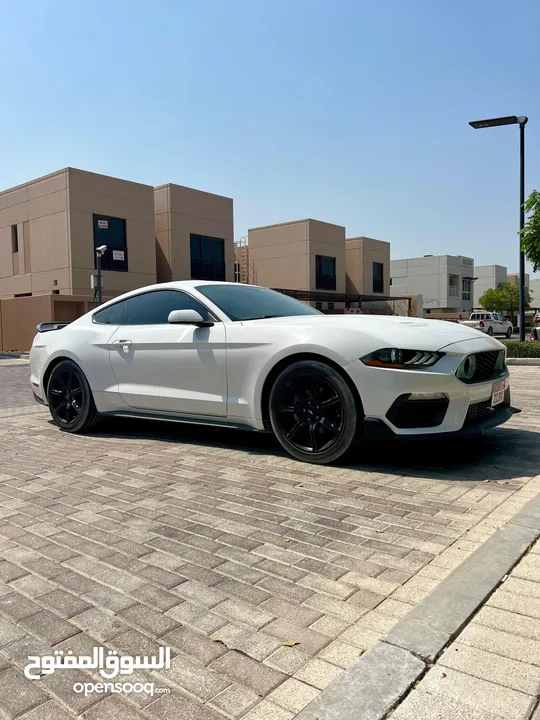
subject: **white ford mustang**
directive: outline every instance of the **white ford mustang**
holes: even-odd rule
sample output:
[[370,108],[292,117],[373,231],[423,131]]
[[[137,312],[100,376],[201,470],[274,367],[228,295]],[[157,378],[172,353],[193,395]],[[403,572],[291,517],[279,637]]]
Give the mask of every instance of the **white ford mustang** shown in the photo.
[[55,424],[69,433],[89,430],[101,415],[135,416],[274,432],[282,446],[297,459],[321,464],[338,460],[354,451],[364,440],[414,436],[427,437],[483,430],[504,423],[517,410],[511,406],[504,345],[461,324],[412,318],[351,314],[327,316],[285,295],[261,287],[221,282],[186,281],[160,284],[133,291],[104,304],[66,326],[42,323],[30,352],[31,382],[36,399],[48,405]]

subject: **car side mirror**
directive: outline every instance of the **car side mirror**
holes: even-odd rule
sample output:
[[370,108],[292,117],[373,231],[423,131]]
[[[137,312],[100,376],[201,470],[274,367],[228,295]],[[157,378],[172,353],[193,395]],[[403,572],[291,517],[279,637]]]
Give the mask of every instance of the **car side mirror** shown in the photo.
[[210,327],[214,325],[213,321],[204,320],[200,313],[192,309],[186,309],[182,310],[175,310],[171,311],[168,317],[168,323],[173,324],[195,325],[199,327]]

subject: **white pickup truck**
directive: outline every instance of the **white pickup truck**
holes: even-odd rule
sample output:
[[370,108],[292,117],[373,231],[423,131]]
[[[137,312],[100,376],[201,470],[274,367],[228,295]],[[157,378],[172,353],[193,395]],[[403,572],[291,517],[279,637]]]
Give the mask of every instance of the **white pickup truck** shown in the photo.
[[507,338],[511,339],[513,332],[513,326],[511,322],[505,318],[502,314],[494,312],[473,312],[470,316],[469,320],[459,322],[470,327],[474,328],[491,336],[496,335],[503,335]]

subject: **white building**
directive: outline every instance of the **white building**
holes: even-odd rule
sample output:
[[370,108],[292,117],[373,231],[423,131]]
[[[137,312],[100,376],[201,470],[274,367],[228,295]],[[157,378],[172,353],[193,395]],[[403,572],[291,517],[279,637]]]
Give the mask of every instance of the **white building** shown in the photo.
[[531,308],[535,310],[540,309],[540,277],[533,277],[529,284],[529,288],[531,296]]
[[443,312],[471,312],[473,305],[474,260],[468,257],[445,255],[436,256],[432,255],[427,255],[423,257],[394,260],[390,262],[391,296],[422,295],[424,311]]
[[506,267],[497,265],[486,265],[482,266],[475,266],[473,274],[476,279],[473,284],[473,308],[481,308],[480,298],[487,290],[496,288],[499,283],[506,282],[508,274]]

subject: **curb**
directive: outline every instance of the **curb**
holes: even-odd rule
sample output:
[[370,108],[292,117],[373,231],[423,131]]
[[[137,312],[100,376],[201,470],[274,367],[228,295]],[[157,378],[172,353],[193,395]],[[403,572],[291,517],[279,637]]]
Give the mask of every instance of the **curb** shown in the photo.
[[419,680],[440,654],[464,628],[470,619],[522,557],[530,545],[540,537],[540,495],[537,495],[449,575],[433,592],[417,605],[395,625],[386,637],[376,642],[365,655],[348,668],[326,689],[296,716],[297,720],[383,720],[405,696],[413,684]]
[[540,358],[507,358],[505,363],[509,366],[535,366],[540,367]]

